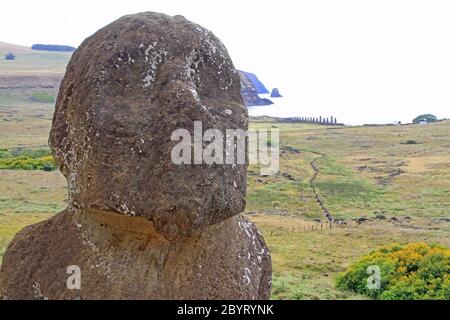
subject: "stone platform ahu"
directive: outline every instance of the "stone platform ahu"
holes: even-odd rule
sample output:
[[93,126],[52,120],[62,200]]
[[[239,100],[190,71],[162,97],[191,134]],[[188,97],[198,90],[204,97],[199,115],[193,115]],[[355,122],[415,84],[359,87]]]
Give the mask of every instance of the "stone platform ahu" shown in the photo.
[[173,164],[170,154],[179,141],[172,141],[171,136],[176,129],[186,129],[193,135],[194,121],[201,121],[203,129],[247,129],[248,117],[240,92],[240,80],[225,47],[210,31],[181,17],[147,12],[122,17],[86,39],[73,55],[60,88],[49,141],[54,158],[68,182],[69,204],[67,209],[48,220],[25,228],[14,237],[4,256],[0,273],[0,297],[7,299],[269,299],[271,284],[271,258],[260,232],[241,213],[245,207],[247,165]]

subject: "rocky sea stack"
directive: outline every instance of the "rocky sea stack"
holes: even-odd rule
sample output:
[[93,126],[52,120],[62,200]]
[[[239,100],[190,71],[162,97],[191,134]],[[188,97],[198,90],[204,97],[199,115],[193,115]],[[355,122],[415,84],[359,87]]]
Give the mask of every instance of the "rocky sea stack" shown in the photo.
[[283,96],[280,93],[278,88],[273,88],[273,89],[270,96],[272,98],[280,98]]

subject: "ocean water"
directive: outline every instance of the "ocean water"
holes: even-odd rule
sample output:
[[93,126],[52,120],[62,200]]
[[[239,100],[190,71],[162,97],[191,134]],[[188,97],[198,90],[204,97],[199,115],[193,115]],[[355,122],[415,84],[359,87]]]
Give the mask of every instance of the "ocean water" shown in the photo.
[[315,105],[306,105],[302,99],[298,97],[291,98],[287,97],[277,98],[270,98],[269,94],[259,95],[262,98],[269,98],[274,104],[267,106],[256,106],[248,107],[249,115],[254,116],[291,117],[321,117],[326,118],[335,117],[339,123],[343,123],[347,125],[378,124],[393,124],[399,121],[403,123],[411,123],[414,118],[420,114],[429,113],[435,114],[439,118],[449,118],[448,111],[443,111],[440,106],[427,105],[423,108],[403,108],[399,107],[395,108],[381,107],[362,106],[358,108],[352,105],[344,105],[337,103],[331,106]]
[[263,116],[280,117],[284,118],[289,117],[317,117],[317,118],[321,116],[325,118],[330,116],[336,117],[336,114],[328,114],[324,112],[313,111],[302,106],[298,99],[290,99],[285,97],[279,98],[271,98],[269,94],[260,94],[259,96],[262,98],[266,98],[272,101],[274,104],[266,106],[254,106],[248,107],[249,115],[252,116]]

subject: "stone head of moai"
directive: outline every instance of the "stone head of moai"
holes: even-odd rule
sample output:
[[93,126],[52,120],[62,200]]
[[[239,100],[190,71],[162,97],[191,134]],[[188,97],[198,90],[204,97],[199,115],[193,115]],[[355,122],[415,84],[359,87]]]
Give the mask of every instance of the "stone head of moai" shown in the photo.
[[170,138],[176,129],[187,129],[194,138],[194,121],[201,121],[203,129],[238,129],[247,130],[248,116],[240,92],[240,80],[225,47],[210,31],[179,16],[171,16],[149,12],[124,17],[103,28],[83,42],[71,59],[58,96],[49,142],[58,166],[68,180],[70,206],[84,210],[98,210],[119,214],[145,217],[153,221],[156,229],[168,239],[191,235],[204,227],[224,220],[243,211],[245,204],[246,180],[246,165],[173,164],[171,153],[177,143]]

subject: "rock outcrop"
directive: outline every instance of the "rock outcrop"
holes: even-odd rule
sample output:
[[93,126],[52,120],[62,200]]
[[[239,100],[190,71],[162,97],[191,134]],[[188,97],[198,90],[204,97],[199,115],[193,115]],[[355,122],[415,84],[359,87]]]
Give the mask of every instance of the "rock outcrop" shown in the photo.
[[278,88],[273,88],[273,89],[270,96],[272,98],[280,98],[283,96],[280,93]]
[[[270,294],[271,266],[269,253],[261,235],[254,225],[240,214],[245,208],[247,165],[190,164],[176,165],[171,161],[171,153],[176,143],[170,138],[176,129],[185,129],[194,137],[194,121],[201,121],[203,129],[247,129],[248,117],[240,92],[240,79],[224,46],[211,32],[181,17],[147,12],[122,17],[85,40],[72,57],[60,89],[49,140],[53,155],[68,182],[69,206],[65,211],[46,221],[26,228],[17,234],[6,251],[0,273],[0,296],[11,299],[268,299]],[[80,269],[80,288],[73,289],[66,285],[69,265]]]
[[243,71],[239,71],[241,82],[241,93],[245,103],[249,107],[253,106],[257,106],[270,105],[274,103],[268,99],[259,97],[259,94],[269,93],[262,83],[258,79],[254,74],[248,73]]
[[259,79],[255,74],[248,72],[240,70],[237,71],[243,76],[249,81],[250,81],[258,94],[268,94],[269,92],[265,86]]

